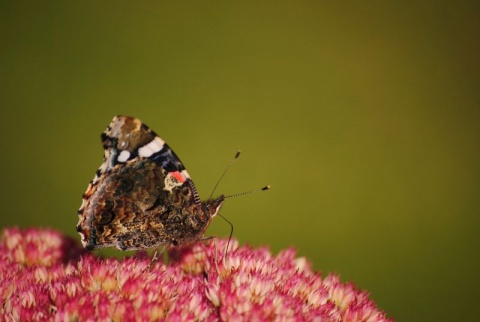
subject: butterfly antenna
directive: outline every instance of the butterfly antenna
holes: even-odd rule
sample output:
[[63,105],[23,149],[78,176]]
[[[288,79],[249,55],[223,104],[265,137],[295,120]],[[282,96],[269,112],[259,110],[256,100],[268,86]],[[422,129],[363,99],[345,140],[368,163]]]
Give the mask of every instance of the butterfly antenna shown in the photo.
[[235,194],[223,197],[226,198],[224,199],[235,197],[251,194],[271,189],[271,186],[269,185],[265,186],[265,187],[249,191]]
[[[241,152],[239,149],[236,154],[226,167],[213,189],[211,194],[209,197],[210,200],[212,198],[219,184],[222,180],[225,175],[228,171],[233,165],[239,157]],[[217,213],[217,215],[226,221],[230,226],[231,227],[229,236],[226,248],[225,249],[224,259],[226,258],[228,251],[231,239],[233,235],[234,226],[231,222],[219,213]],[[251,191],[239,193],[232,195],[224,197],[225,199],[254,193],[261,191],[270,189],[269,185],[266,186],[260,189],[256,189]]]
[[229,163],[226,167],[223,173],[217,182],[209,198],[210,199],[211,199],[217,188],[219,184],[227,172],[235,162],[238,158],[240,155],[241,151],[239,150],[238,150],[235,156]]
[[[272,186],[268,185],[262,188],[249,191],[235,194],[223,197],[225,198],[225,199],[234,197],[241,196],[254,193],[261,191],[269,190],[271,187]],[[230,242],[233,235],[233,231],[234,227],[232,223],[227,219],[219,213],[216,214],[221,217],[223,219],[229,224],[231,228],[228,241],[226,246],[224,258],[226,258],[227,255]]]

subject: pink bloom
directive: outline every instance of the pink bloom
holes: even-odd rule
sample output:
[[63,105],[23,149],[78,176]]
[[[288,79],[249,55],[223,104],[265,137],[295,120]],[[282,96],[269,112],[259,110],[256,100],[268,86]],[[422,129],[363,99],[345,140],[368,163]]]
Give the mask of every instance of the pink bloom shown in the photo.
[[158,261],[148,270],[150,259],[141,253],[122,260],[98,258],[82,250],[75,241],[51,230],[9,228],[4,230],[0,244],[0,321],[69,321],[73,320],[112,321],[189,321],[363,321],[392,321],[368,298],[368,294],[355,288],[351,283],[342,284],[337,275],[329,275],[324,278],[311,269],[310,265],[304,258],[297,258],[294,249],[286,249],[274,257],[267,248],[254,249],[247,246],[239,247],[237,242],[233,240],[226,259],[223,254],[227,241],[219,239],[206,243],[198,243],[190,247],[171,250],[169,264]]

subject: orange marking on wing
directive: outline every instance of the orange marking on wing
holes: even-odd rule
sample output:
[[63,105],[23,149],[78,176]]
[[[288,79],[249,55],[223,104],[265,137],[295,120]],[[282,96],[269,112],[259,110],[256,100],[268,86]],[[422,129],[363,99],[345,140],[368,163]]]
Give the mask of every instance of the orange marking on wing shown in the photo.
[[174,177],[180,182],[182,182],[182,183],[186,181],[185,177],[178,171],[174,171],[176,172],[170,172],[170,174]]

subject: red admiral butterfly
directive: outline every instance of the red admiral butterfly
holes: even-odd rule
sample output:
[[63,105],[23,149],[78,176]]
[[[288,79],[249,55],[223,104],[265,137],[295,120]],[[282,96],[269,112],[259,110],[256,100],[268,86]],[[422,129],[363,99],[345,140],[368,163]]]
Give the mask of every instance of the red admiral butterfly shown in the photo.
[[83,196],[83,202],[78,212],[79,222],[76,228],[80,235],[84,247],[91,250],[106,247],[116,247],[121,250],[136,250],[164,246],[168,247],[191,243],[201,239],[212,218],[217,214],[225,199],[224,195],[202,202],[190,177],[181,161],[163,140],[138,119],[126,116],[116,116],[101,137],[104,150],[104,160]]

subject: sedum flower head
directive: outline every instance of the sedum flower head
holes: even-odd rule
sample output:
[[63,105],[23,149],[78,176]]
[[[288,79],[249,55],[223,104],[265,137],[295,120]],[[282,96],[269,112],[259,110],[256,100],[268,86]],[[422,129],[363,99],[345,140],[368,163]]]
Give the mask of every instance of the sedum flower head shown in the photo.
[[364,291],[358,290],[350,283],[342,284],[337,275],[329,275],[324,278],[312,270],[309,263],[303,258],[297,258],[294,249],[285,249],[275,256],[266,248],[239,247],[234,240],[227,256],[222,253],[228,241],[219,239],[171,251],[169,264],[159,261],[149,268],[150,259],[143,254],[121,260],[100,258],[85,252],[71,239],[51,230],[10,228],[4,230],[0,242],[0,321],[228,321],[391,321],[376,306]]

